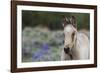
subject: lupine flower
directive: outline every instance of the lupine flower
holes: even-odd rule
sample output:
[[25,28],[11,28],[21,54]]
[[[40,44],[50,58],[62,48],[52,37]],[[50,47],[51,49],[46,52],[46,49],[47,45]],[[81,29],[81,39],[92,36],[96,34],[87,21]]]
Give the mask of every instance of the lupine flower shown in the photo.
[[42,48],[37,52],[34,54],[33,52],[32,58],[34,62],[35,59],[39,59],[38,60],[42,58],[44,54],[45,56],[46,52],[47,54],[49,50],[49,46],[46,42],[45,44],[43,44]]

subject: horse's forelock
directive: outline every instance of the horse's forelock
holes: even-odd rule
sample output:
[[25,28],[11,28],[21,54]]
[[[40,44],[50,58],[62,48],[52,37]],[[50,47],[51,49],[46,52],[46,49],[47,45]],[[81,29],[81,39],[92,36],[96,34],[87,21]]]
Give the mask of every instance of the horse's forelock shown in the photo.
[[74,26],[76,29],[77,25],[76,22],[76,18],[73,16],[71,17],[67,18],[69,17],[64,17],[63,21],[63,25],[65,28],[65,26],[70,24]]
[[67,24],[72,24],[70,20],[71,19],[66,17],[65,20]]

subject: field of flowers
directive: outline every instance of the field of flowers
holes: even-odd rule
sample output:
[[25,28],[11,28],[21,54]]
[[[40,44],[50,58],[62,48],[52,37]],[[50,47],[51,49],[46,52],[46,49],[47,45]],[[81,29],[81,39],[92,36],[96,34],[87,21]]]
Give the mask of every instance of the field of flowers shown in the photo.
[[63,31],[59,30],[54,31],[50,31],[50,30],[39,27],[33,27],[35,28],[27,27],[23,29],[22,36],[22,62],[32,62],[47,61],[57,61],[61,60],[61,52],[63,48],[64,40],[64,38]]

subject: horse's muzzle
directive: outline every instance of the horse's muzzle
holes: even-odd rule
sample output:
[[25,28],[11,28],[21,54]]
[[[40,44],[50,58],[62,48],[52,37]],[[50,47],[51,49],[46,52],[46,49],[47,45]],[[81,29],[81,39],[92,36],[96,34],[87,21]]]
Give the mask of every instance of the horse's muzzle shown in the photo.
[[70,48],[68,47],[66,48],[64,48],[64,51],[67,55],[70,51]]
[[73,59],[73,57],[71,53],[69,46],[68,48],[64,48],[65,55],[66,54],[68,54],[69,55],[71,60]]

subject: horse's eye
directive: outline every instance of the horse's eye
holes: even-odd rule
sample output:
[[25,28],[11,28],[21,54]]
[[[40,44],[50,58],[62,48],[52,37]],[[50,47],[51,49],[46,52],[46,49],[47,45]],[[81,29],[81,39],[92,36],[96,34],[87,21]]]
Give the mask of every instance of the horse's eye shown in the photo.
[[72,42],[74,39],[75,31],[74,33],[73,31],[72,36]]

